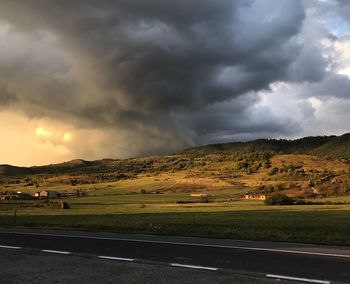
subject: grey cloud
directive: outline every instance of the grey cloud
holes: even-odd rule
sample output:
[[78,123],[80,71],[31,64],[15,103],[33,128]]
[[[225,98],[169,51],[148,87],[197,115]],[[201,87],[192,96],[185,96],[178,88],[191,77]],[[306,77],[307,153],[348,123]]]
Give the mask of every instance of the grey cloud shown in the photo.
[[334,97],[339,98],[345,98],[350,99],[350,81],[348,76],[334,73],[329,73],[322,82],[315,84],[307,84],[302,90],[301,95],[306,97],[311,96],[317,97],[321,99],[325,99]]
[[[268,109],[260,109],[259,119],[252,117],[249,112],[259,99],[251,93],[269,89],[271,83],[281,81],[301,82],[308,81],[319,82],[325,77],[324,69],[327,64],[315,45],[302,43],[296,38],[301,35],[305,17],[305,10],[302,1],[244,0],[173,1],[155,0],[83,1],[5,0],[0,2],[0,21],[10,24],[10,34],[29,37],[31,41],[22,47],[22,55],[27,49],[33,58],[0,65],[0,73],[8,76],[0,78],[0,84],[9,87],[16,98],[15,106],[31,115],[44,116],[67,120],[81,127],[106,129],[113,132],[124,131],[125,142],[139,140],[132,153],[144,153],[150,143],[159,140],[158,150],[164,150],[170,143],[172,149],[190,144],[224,139],[245,132],[247,137],[269,133],[296,133],[298,127],[288,120],[279,121]],[[42,58],[43,51],[32,51],[30,46],[36,41],[45,45],[46,37],[53,38],[46,47],[52,54],[50,61]]]
[[[266,106],[257,106],[259,100],[257,94],[251,93],[251,94],[236,98],[230,101],[209,106],[200,111],[180,115],[177,119],[184,122],[191,121],[189,127],[195,130],[206,143],[212,143],[216,141],[245,140],[250,138],[275,137],[295,135],[301,129],[298,121],[296,122],[287,117],[280,117],[274,114],[270,107]],[[307,106],[300,106],[306,116],[311,114],[307,112],[311,109]]]
[[338,10],[339,14],[343,16],[343,18],[347,20],[349,23],[350,25],[350,4],[348,0],[338,0],[336,1],[338,4]]
[[17,99],[15,95],[10,92],[5,87],[1,86],[0,87],[0,110],[1,108],[5,108],[7,107],[11,104],[16,103]]
[[[1,4],[2,16],[17,27],[24,28],[46,29],[59,37],[65,47],[74,54],[78,52],[85,54],[84,61],[94,57],[96,72],[103,73],[102,92],[110,91],[130,108],[137,110],[182,107],[188,108],[201,107],[208,103],[224,100],[251,90],[259,90],[268,86],[271,81],[284,75],[284,66],[294,60],[297,47],[287,40],[298,31],[303,17],[303,11],[299,1],[282,1],[286,6],[276,5],[270,1],[260,1],[256,3],[249,1],[195,1],[190,4],[186,1],[109,1],[95,2],[61,1],[54,5],[46,1],[20,1],[15,3],[6,1]],[[225,69],[239,66],[248,79],[242,84],[236,82],[222,86],[215,80]],[[280,15],[288,5],[288,14],[286,18]]]
[[290,65],[288,70],[289,74],[289,82],[304,82],[306,81],[311,82],[321,82],[326,75],[326,69],[328,64],[329,64],[322,54],[322,50],[318,47],[309,43],[305,43],[297,59]]

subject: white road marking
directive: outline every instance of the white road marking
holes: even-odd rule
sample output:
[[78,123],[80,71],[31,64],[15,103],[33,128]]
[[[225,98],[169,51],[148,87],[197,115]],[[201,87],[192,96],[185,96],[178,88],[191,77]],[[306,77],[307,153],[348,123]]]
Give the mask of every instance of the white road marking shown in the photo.
[[266,277],[278,279],[288,280],[299,281],[311,283],[329,284],[331,283],[330,281],[320,280],[314,279],[302,278],[287,276],[281,275],[267,274]]
[[212,267],[200,266],[192,265],[188,265],[175,263],[171,263],[171,266],[178,267],[188,268],[204,270],[217,271],[218,269],[219,268]]
[[21,249],[21,247],[13,246],[0,245],[0,248],[13,249]]
[[42,250],[40,251],[48,253],[60,254],[67,255],[72,253],[65,251],[50,250]]
[[23,232],[4,232],[0,231],[0,233],[16,234],[21,235],[47,236],[58,237],[76,238],[87,239],[105,240],[118,241],[138,242],[143,243],[166,244],[175,245],[191,246],[204,247],[220,248],[235,249],[247,250],[258,251],[262,251],[282,253],[296,254],[309,255],[323,256],[328,257],[333,257],[350,258],[350,254],[342,254],[330,253],[314,252],[298,250],[277,249],[256,247],[238,246],[224,245],[206,244],[183,242],[160,241],[156,240],[148,240],[125,238],[99,237],[95,236],[70,235],[62,234],[37,233]]
[[108,256],[98,256],[98,258],[105,259],[115,260],[122,261],[126,261],[131,262],[135,261],[135,259],[127,258],[116,257]]

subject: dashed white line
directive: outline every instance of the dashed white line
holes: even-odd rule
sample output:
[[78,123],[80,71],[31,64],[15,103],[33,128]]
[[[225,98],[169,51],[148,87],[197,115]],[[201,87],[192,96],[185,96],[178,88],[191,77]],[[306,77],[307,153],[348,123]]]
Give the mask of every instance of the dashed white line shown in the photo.
[[135,261],[135,259],[129,258],[116,257],[108,256],[98,256],[98,258],[105,259],[113,260],[124,261],[131,262]]
[[[331,284],[331,282],[326,280],[311,279],[307,278],[302,278],[290,276],[271,274],[266,274],[266,277],[270,278],[286,280],[298,281],[312,283],[327,284]],[[170,265],[174,267],[188,268],[195,269],[213,271],[217,271],[218,269],[219,268],[213,267],[200,266],[194,265],[190,265],[175,263],[171,263]],[[98,256],[98,258],[103,259],[132,262],[136,259],[119,257],[108,256]],[[49,250],[40,250],[43,252],[57,254],[68,255],[72,253],[67,251]],[[20,249],[23,247],[14,246],[0,245],[0,248],[11,249]],[[185,243],[180,243],[183,244]]]
[[312,283],[328,284],[332,283],[330,281],[322,280],[313,279],[303,278],[288,276],[281,275],[267,274],[266,277],[278,279],[287,280],[298,281]]
[[16,246],[12,246],[0,245],[0,248],[11,249],[21,249],[21,247]]
[[200,266],[192,265],[188,265],[175,263],[171,263],[171,266],[178,267],[186,268],[197,269],[203,270],[216,271],[218,270],[218,268],[212,267]]
[[49,250],[40,250],[43,252],[49,253],[60,254],[67,255],[71,254],[70,252],[66,251]]

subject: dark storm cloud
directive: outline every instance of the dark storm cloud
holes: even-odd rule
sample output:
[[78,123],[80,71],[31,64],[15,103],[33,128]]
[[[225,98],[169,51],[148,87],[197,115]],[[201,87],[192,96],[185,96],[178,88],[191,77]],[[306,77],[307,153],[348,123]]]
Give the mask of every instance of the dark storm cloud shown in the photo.
[[[95,127],[129,130],[130,137],[149,140],[152,136],[161,141],[159,148],[166,148],[168,141],[173,140],[181,147],[195,140],[200,140],[208,135],[232,135],[236,133],[286,133],[285,124],[274,121],[273,115],[265,108],[265,119],[251,117],[248,110],[260,99],[250,93],[268,89],[271,83],[281,81],[303,82],[308,81],[318,82],[324,78],[325,62],[320,51],[315,46],[302,44],[296,38],[300,34],[305,16],[304,6],[301,1],[241,0],[233,1],[201,0],[191,1],[138,0],[100,1],[70,1],[25,0],[11,1],[3,0],[0,4],[0,21],[9,25],[9,33],[28,37],[31,42],[42,42],[52,54],[49,58],[42,58],[44,52],[34,49],[30,54],[31,58],[20,58],[0,65],[0,84],[11,92],[0,96],[1,105],[10,100],[9,94],[17,99],[12,104],[32,115],[53,117],[67,120],[84,127]],[[31,50],[29,43],[23,45],[22,50]],[[226,104],[225,108],[214,106]]]
[[213,106],[208,106],[203,110],[198,111],[181,115],[177,119],[183,122],[192,121],[190,126],[200,135],[201,139],[205,139],[209,143],[215,142],[219,136],[221,141],[244,140],[251,138],[262,137],[272,137],[280,135],[292,135],[300,131],[300,126],[294,123],[291,119],[279,117],[273,114],[268,106],[262,106],[256,107],[257,99],[255,95],[245,95],[245,96],[237,98],[229,102],[220,103]]

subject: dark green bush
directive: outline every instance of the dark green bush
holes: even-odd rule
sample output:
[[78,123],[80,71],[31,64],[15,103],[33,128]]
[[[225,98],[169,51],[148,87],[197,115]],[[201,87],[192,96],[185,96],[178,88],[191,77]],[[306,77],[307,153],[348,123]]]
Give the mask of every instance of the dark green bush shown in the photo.
[[291,198],[284,194],[280,193],[276,193],[272,195],[265,200],[265,204],[268,205],[292,205],[296,203],[295,199]]

